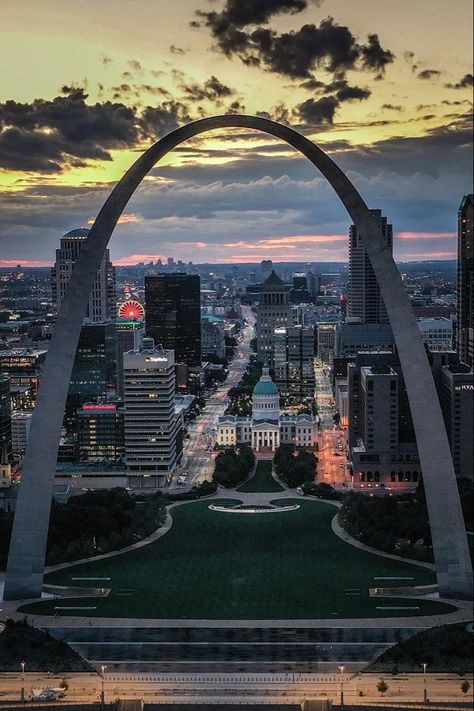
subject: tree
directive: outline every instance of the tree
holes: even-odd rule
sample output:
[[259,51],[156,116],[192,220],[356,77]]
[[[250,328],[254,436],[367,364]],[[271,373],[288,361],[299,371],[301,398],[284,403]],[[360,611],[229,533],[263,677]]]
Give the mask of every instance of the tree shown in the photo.
[[466,695],[470,689],[471,687],[471,686],[469,682],[470,681],[464,680],[461,685],[461,691]]
[[387,692],[389,688],[387,684],[384,679],[382,679],[378,682],[377,687],[377,689],[382,696]]

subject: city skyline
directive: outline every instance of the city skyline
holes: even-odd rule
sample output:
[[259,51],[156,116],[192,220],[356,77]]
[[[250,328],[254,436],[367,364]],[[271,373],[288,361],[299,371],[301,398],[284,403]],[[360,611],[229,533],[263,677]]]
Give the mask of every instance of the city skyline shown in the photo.
[[[111,24],[103,17],[107,5],[78,13],[67,7],[44,2],[39,13],[34,3],[5,3],[2,49],[14,70],[5,78],[0,101],[1,202],[3,215],[1,265],[50,265],[59,236],[73,228],[88,227],[111,186],[144,148],[173,128],[194,118],[233,111],[254,114],[261,112],[296,127],[333,156],[372,205],[380,205],[394,227],[394,256],[401,261],[456,259],[456,212],[461,196],[469,192],[470,173],[471,7],[463,0],[447,6],[433,2],[403,3],[396,13],[366,2],[354,9],[339,0],[319,2],[289,0],[241,9],[231,0],[210,6],[205,0],[186,0],[178,16],[164,0],[155,4],[139,3],[143,27],[157,26],[154,43],[136,22],[132,38],[125,35],[132,20],[126,4],[120,2]],[[339,261],[347,259],[349,224],[321,176],[278,141],[245,131],[232,131],[192,141],[174,152],[150,175],[124,213],[111,243],[112,260],[119,265],[174,255],[188,262],[247,263],[270,257],[275,261]],[[317,40],[305,54],[303,34]],[[265,32],[271,40],[268,52],[259,39]],[[40,58],[34,76],[31,72],[31,57]],[[233,44],[232,32],[239,33],[240,48]],[[292,52],[280,55],[284,43]]]

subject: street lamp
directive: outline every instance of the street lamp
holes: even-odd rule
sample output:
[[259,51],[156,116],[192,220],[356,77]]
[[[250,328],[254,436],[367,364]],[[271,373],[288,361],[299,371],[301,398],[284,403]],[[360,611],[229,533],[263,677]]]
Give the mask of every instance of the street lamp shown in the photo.
[[343,711],[344,707],[344,686],[343,688],[344,683],[343,674],[345,668],[342,664],[338,668],[340,672],[340,707],[341,711]]
[[25,661],[21,661],[21,695],[20,699],[21,703],[25,703],[25,669],[26,663]]
[[101,665],[101,708],[104,709],[105,705],[105,672],[107,668],[107,666],[103,665]]
[[425,662],[421,664],[421,665],[423,669],[423,673],[424,677],[423,682],[424,680],[424,703],[427,703],[428,698],[427,693],[427,684],[426,675],[427,663]]

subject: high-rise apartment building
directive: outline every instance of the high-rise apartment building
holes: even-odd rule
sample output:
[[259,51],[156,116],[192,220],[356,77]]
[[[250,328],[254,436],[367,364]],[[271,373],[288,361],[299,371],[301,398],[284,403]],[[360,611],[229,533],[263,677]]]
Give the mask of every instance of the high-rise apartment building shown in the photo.
[[457,348],[461,361],[474,368],[474,195],[470,194],[463,197],[458,212],[458,280],[457,335]]
[[12,447],[12,453],[17,457],[22,456],[25,452],[31,423],[32,413],[31,411],[13,411],[11,419]]
[[[56,251],[56,260],[51,272],[52,299],[56,309],[59,309],[63,299],[77,259],[88,235],[89,229],[76,229],[69,232],[60,239],[60,247]],[[116,317],[115,274],[115,269],[111,263],[109,250],[107,249],[103,258],[94,283],[92,293],[90,297],[86,316],[86,320],[93,323],[99,323]]]
[[285,328],[276,328],[274,334],[274,370],[275,382],[281,394],[286,396],[305,397],[310,397],[314,395],[315,383],[314,360],[315,350],[314,327],[289,326]]
[[398,446],[398,375],[390,366],[361,366],[360,389],[361,402],[360,407],[360,429],[362,438],[366,451],[384,452],[389,451],[396,453]]
[[162,486],[165,477],[173,472],[182,455],[181,417],[175,411],[175,398],[176,384],[174,352],[168,349],[155,348],[152,338],[144,338],[141,349],[125,353],[123,357],[124,371],[125,427],[125,447],[127,468],[131,474],[135,473],[146,477],[150,486]]
[[291,325],[291,307],[289,303],[289,291],[283,282],[273,270],[270,275],[262,284],[257,311],[256,329],[257,335],[257,353],[260,361],[273,367],[274,361],[274,337],[275,329]]
[[[388,315],[380,291],[375,274],[361,238],[354,225],[350,227],[349,242],[349,274],[348,297],[348,309],[347,313],[349,317],[356,318],[363,323],[389,323]],[[384,244],[393,252],[393,233],[392,226],[383,218],[383,236]]]
[[145,276],[146,328],[147,337],[153,338],[157,348],[170,349],[174,350],[175,362],[192,368],[201,366],[201,323],[200,300],[200,276],[176,272],[176,273]]

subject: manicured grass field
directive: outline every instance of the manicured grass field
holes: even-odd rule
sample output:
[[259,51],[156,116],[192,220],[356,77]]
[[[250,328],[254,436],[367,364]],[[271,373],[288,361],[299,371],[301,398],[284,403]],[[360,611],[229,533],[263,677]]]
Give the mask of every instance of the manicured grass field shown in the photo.
[[[292,619],[394,616],[443,613],[453,608],[436,602],[369,598],[369,587],[433,583],[435,577],[430,571],[417,566],[387,559],[360,550],[339,539],[329,527],[336,508],[326,503],[297,499],[300,509],[276,514],[241,515],[210,511],[208,500],[177,506],[172,511],[174,522],[171,530],[160,539],[142,548],[94,563],[79,565],[47,575],[47,582],[65,585],[102,585],[113,588],[111,594],[103,599],[59,600],[25,606],[23,612],[53,614],[55,606],[96,606],[97,610],[57,611],[66,615],[150,618],[233,619]],[[374,580],[384,576],[413,576],[413,580]],[[395,607],[419,606],[419,610],[376,609],[380,606]],[[110,577],[110,581],[80,581],[79,577]]]
[[272,476],[272,461],[268,460],[259,460],[257,464],[254,476],[238,488],[238,491],[247,493],[251,492],[258,493],[269,493],[280,492],[284,490],[284,487],[279,484]]

